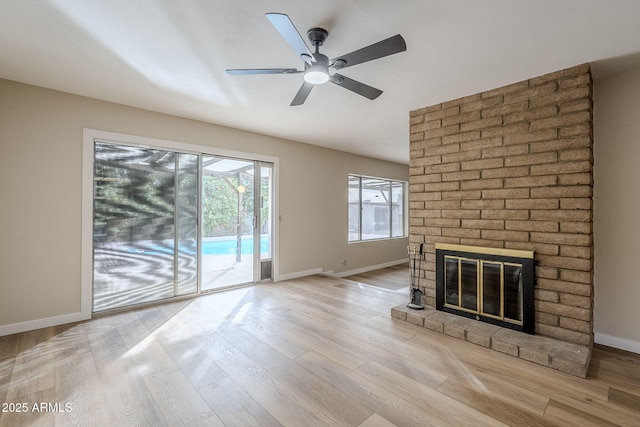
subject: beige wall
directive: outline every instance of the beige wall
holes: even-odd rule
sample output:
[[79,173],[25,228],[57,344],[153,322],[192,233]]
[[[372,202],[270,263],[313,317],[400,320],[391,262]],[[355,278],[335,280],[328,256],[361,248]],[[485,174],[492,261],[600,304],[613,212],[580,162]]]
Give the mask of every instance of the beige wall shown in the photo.
[[81,97],[0,79],[0,255],[0,332],[15,330],[15,325],[36,326],[45,319],[61,320],[80,311],[82,154],[83,128],[128,134],[276,157],[280,159],[279,206],[279,274],[283,277],[291,277],[320,269],[338,274],[406,259],[407,238],[348,245],[347,240],[347,173],[353,173],[408,180],[407,166],[256,134]]
[[594,195],[595,287],[594,324],[596,342],[640,353],[640,258],[638,249],[640,236],[640,68],[622,73],[597,79],[594,85]]

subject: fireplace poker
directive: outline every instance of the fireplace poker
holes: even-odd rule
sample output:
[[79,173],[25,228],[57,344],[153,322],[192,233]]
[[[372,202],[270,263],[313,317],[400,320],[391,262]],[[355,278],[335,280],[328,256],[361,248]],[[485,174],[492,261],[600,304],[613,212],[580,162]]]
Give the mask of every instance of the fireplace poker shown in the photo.
[[[413,262],[411,276],[411,293],[410,297],[411,299],[407,307],[412,309],[419,310],[424,309],[424,306],[422,304],[422,292],[419,288],[420,280],[421,263],[423,254],[423,245],[422,242],[419,246],[419,251],[416,258],[416,250],[414,246],[412,253],[410,251],[410,258]],[[417,271],[415,270],[417,265]]]
[[418,271],[417,282],[417,286],[418,290],[420,288],[421,268],[422,261],[423,255],[423,247],[424,243],[421,243],[419,246],[419,256]]
[[416,261],[415,255],[416,251],[416,246],[407,246],[408,254],[410,262],[410,276],[409,295],[409,299],[411,303],[413,296],[413,291],[415,288],[415,283]]

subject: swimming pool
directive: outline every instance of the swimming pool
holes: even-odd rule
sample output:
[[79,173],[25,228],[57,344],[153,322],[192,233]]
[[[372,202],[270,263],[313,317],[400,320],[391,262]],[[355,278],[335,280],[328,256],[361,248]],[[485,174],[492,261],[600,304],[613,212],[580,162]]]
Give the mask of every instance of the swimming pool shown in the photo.
[[[201,246],[201,254],[206,255],[235,255],[237,250],[237,238],[234,236],[209,238],[203,240]],[[142,242],[124,244],[126,252],[151,255],[156,254],[173,254],[173,241],[168,241],[161,243],[157,241],[140,241]],[[241,254],[253,254],[253,236],[241,236]],[[186,255],[195,255],[195,241],[191,240],[180,245],[180,252]],[[260,239],[260,253],[265,254],[269,253],[269,241],[267,236],[263,235]],[[118,249],[122,250],[122,244],[111,244],[113,250],[117,246],[121,246]]]
[[[203,240],[201,247],[201,253],[204,255],[221,255],[236,254],[237,246],[237,237],[232,237],[230,238],[217,238],[214,240]],[[241,236],[241,254],[253,254],[253,236]],[[260,252],[261,254],[269,252],[269,242],[265,235],[260,240]]]

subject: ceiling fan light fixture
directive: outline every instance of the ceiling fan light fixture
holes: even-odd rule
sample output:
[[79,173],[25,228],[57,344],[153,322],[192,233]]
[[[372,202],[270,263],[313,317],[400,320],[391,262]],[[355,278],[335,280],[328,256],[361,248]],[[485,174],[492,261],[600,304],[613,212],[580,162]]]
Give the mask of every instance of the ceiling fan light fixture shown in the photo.
[[304,73],[304,80],[308,83],[316,85],[319,84],[323,84],[329,81],[330,77],[328,71],[326,67],[320,64],[314,64],[309,66]]

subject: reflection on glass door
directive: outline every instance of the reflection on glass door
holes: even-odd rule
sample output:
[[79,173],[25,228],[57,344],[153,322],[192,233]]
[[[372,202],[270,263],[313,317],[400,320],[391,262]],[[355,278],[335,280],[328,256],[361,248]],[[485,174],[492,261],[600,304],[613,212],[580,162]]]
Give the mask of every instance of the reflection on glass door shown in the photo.
[[197,218],[198,196],[198,156],[157,149],[124,146],[105,143],[96,143],[94,149],[94,208],[93,257],[94,261],[93,308],[95,312],[197,292]]
[[255,223],[254,200],[255,162],[230,158],[204,155],[203,159],[202,172],[202,245],[201,249],[202,277],[201,289],[204,291],[246,283],[254,282],[254,228]]
[[273,178],[273,164],[257,161],[136,146],[128,146],[96,141],[94,145],[93,300],[93,311],[97,312],[265,280],[272,278]]
[[174,295],[181,295],[190,294],[198,291],[198,202],[199,155],[177,153],[178,161],[176,168],[176,201],[175,205],[176,213],[176,239],[175,274]]

